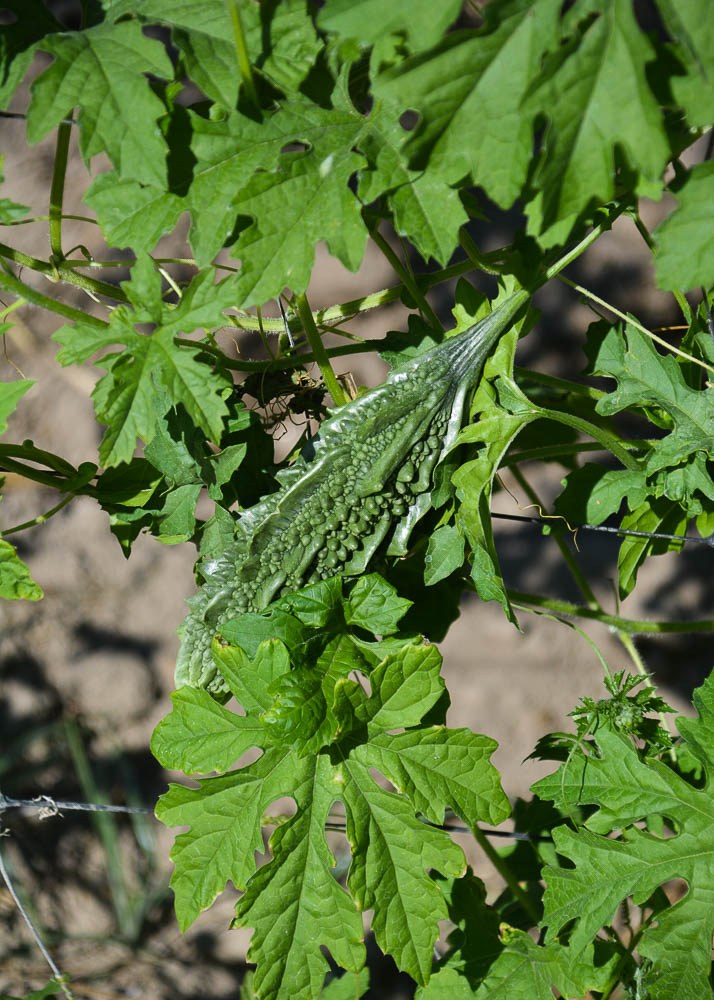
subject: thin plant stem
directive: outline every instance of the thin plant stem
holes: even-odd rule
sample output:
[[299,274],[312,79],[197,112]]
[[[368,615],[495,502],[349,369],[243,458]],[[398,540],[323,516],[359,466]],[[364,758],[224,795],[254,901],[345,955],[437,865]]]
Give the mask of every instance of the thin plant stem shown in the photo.
[[513,370],[515,375],[526,380],[562,391],[582,396],[596,401],[607,395],[605,391],[583,384],[560,378],[534,370],[514,366]]
[[634,471],[639,471],[640,465],[638,461],[630,455],[614,436],[604,429],[590,422],[564,411],[542,408],[539,413],[543,417],[551,419],[571,427],[602,443],[606,450],[610,451],[627,468]]
[[577,244],[561,256],[551,265],[547,269],[545,275],[545,282],[559,275],[561,271],[581,255],[606,232],[610,230],[614,221],[622,214],[624,208],[618,208],[613,211],[600,223],[596,226]]
[[[110,324],[81,310],[76,309],[61,302],[44,295],[25,283],[21,281],[8,271],[0,270],[0,286],[8,289],[32,304],[58,314],[68,319],[101,329],[106,329]],[[2,255],[2,245],[0,245],[0,255]]]
[[463,226],[459,233],[459,243],[476,270],[492,275],[497,276],[501,274],[503,269],[490,261],[488,257],[481,253],[477,246]]
[[425,318],[435,330],[443,330],[443,327],[435,313],[417,284],[387,241],[375,227],[370,232],[371,237],[401,279],[404,285],[409,292]]
[[668,351],[677,355],[705,369],[714,374],[714,367],[673,346],[638,322],[592,292],[562,275],[558,275],[560,280],[586,297],[607,309],[626,323],[634,327]]
[[65,497],[56,505],[48,511],[34,518],[8,529],[0,530],[0,537],[4,537],[43,523],[50,519],[54,515],[71,502],[74,498],[74,494],[70,494]]
[[44,943],[36,927],[19,898],[5,865],[4,860],[0,851],[0,873],[11,896],[30,931],[37,945],[50,968],[53,975],[67,1000],[75,1000],[74,995],[66,982],[65,978],[57,966]]
[[594,620],[629,634],[714,633],[714,620],[684,621],[676,621],[666,622],[629,619],[562,600],[507,588],[507,594],[511,602],[545,608],[562,614]]
[[318,366],[326,386],[336,406],[341,406],[347,401],[346,397],[331,366],[328,354],[323,343],[316,325],[305,292],[296,296],[296,304],[298,313],[303,324],[304,330],[313,353],[314,359]]
[[[9,226],[19,226],[34,223],[47,221],[52,217],[49,215],[39,215],[28,218],[6,222],[4,225]],[[61,218],[75,220],[96,225],[98,225],[96,219],[84,216],[72,214],[61,213]]]
[[478,826],[474,825],[472,831],[474,838],[513,893],[513,894],[536,924],[540,922],[540,914],[535,903],[522,888],[508,865],[491,844]]
[[4,320],[4,319],[16,309],[26,304],[25,298],[18,298],[4,309],[0,313],[0,321]]
[[53,172],[50,195],[49,220],[49,236],[52,261],[58,266],[61,264],[63,257],[61,231],[62,221],[62,207],[70,138],[71,134],[71,125],[62,121],[58,127]]
[[79,274],[75,270],[44,261],[26,254],[4,244],[0,243],[0,256],[12,261],[20,266],[25,267],[43,274],[54,282],[61,280],[91,292],[105,296],[121,302],[128,302],[127,297],[120,287]]
[[260,107],[247,48],[240,9],[240,0],[226,0],[226,7],[231,23],[238,65],[242,82],[249,100],[254,106],[256,110],[260,111]]

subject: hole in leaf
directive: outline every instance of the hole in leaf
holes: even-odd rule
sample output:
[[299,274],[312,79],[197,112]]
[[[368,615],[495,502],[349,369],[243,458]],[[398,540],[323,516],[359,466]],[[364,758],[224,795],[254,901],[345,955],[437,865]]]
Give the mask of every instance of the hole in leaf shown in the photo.
[[419,121],[419,114],[413,110],[408,110],[403,112],[399,119],[400,126],[406,131],[413,131],[416,127]]
[[309,144],[298,141],[293,141],[285,144],[281,149],[281,154],[284,154],[298,152],[307,152],[310,148]]

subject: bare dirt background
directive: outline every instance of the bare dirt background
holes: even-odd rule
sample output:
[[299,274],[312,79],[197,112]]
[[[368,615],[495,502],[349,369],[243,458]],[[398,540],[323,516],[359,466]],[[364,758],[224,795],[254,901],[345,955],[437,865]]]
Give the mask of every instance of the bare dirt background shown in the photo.
[[[38,604],[4,602],[0,609],[0,786],[7,795],[86,799],[92,789],[114,801],[152,805],[169,780],[147,751],[152,728],[168,712],[177,642],[175,634],[193,587],[191,546],[165,547],[147,536],[139,539],[128,562],[108,529],[107,517],[87,499],[77,499],[46,524],[12,537],[46,594]],[[78,998],[146,998],[185,1000],[233,998],[244,971],[248,934],[227,930],[236,894],[230,891],[182,937],[173,921],[168,883],[172,835],[151,818],[121,819],[100,831],[85,814],[69,813],[40,821],[36,812],[5,812],[3,819],[11,834],[0,845],[12,877]],[[592,650],[577,633],[551,620],[522,613],[520,633],[507,623],[496,606],[469,597],[442,648],[452,703],[448,724],[487,733],[500,742],[495,758],[510,798],[523,794],[546,769],[525,759],[544,732],[567,727],[566,716],[582,695],[602,697],[601,668]],[[19,309],[0,364],[0,379],[14,379],[16,367],[39,383],[20,404],[5,440],[32,438],[37,446],[58,452],[74,463],[95,459],[99,435],[89,396],[98,373],[89,367],[60,369],[49,336],[61,324],[53,317],[28,307]],[[623,220],[590,251],[571,277],[657,327],[678,321],[672,298],[654,290],[648,252],[631,224]],[[623,604],[622,614],[637,618],[713,617],[710,551],[687,551],[659,558],[645,566],[637,592]],[[583,367],[582,336],[593,315],[558,285],[539,293],[542,322],[522,347],[518,362],[569,376]],[[555,544],[535,527],[496,523],[497,541],[507,582],[518,589],[581,600],[564,571]],[[640,651],[675,708],[687,711],[690,692],[712,668],[711,643],[685,636],[638,642]],[[54,142],[26,148],[23,122],[2,122],[6,182],[2,193],[46,213]],[[0,992],[20,995],[45,983],[49,973],[5,889],[0,889]],[[370,255],[357,275],[348,274],[320,251],[309,296],[314,307],[347,300],[395,282],[380,258]],[[613,609],[617,540],[580,533],[580,560],[599,598]],[[56,494],[9,475],[0,512],[1,529],[35,517],[56,503]],[[46,222],[5,230],[4,239],[41,258],[49,255]],[[373,997],[405,997],[409,990],[390,965],[374,956]],[[86,170],[74,149],[68,176],[65,212],[88,214],[79,197],[88,184]],[[613,670],[630,666],[623,648],[606,628],[586,625]],[[359,334],[372,337],[404,325],[404,311],[397,305],[361,322]],[[484,251],[506,242],[514,217],[498,213],[496,224],[474,228],[474,236]],[[494,897],[500,882],[470,837],[457,837]],[[89,225],[66,223],[64,246],[82,242],[100,255],[104,252]],[[538,470],[532,481],[547,502],[554,495],[563,470]],[[47,293],[89,307],[85,294],[58,288],[24,270],[23,275]],[[349,366],[359,382],[374,385],[382,378],[379,363],[361,363]],[[454,289],[440,288],[432,301],[447,320]],[[166,254],[186,255],[186,246],[175,236],[159,248]],[[501,490],[493,509],[517,513],[516,503]],[[525,506],[519,487],[503,478]],[[652,221],[664,209],[651,205]]]

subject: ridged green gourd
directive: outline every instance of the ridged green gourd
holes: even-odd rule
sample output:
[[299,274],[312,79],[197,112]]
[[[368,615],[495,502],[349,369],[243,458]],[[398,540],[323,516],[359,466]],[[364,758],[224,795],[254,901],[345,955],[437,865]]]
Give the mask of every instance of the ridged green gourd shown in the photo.
[[223,623],[244,613],[263,611],[271,601],[313,582],[340,574],[349,576],[363,573],[379,546],[385,543],[386,555],[404,555],[412,529],[430,508],[434,469],[453,443],[462,424],[467,403],[488,353],[528,297],[522,290],[474,326],[392,370],[383,384],[334,411],[292,466],[278,473],[280,489],[240,515],[233,541],[218,559],[204,559],[198,569],[204,585],[188,602],[191,611],[178,630],[182,640],[175,673],[177,684],[204,688],[219,698],[228,691],[211,652],[212,640]]

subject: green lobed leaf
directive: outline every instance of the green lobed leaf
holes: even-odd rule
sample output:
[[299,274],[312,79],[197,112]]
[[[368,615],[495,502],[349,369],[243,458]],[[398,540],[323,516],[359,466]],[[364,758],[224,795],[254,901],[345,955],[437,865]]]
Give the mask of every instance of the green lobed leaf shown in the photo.
[[678,3],[674,0],[658,0],[657,6],[663,17],[669,33],[677,42],[676,55],[686,69],[686,73],[672,78],[672,90],[677,101],[684,109],[690,125],[706,128],[712,125],[714,101],[714,38],[707,0],[689,0],[685,3]]
[[397,33],[408,37],[411,49],[417,51],[427,48],[435,42],[458,16],[461,6],[460,0],[446,0],[436,8],[427,0],[411,0],[410,4],[394,3],[387,8],[377,0],[333,0],[318,13],[318,24],[321,29],[341,36],[341,40],[352,37],[366,43],[375,43],[389,33]]
[[[301,604],[302,592],[285,599],[314,623],[307,626],[279,607],[266,616],[241,616],[263,621],[293,620],[298,631],[283,631],[290,649],[275,638],[258,645],[255,655],[215,643],[214,652],[225,680],[247,712],[233,728],[227,711],[202,700],[194,719],[193,703],[178,691],[173,713],[159,726],[152,746],[166,767],[184,762],[205,771],[225,769],[236,750],[242,751],[253,727],[261,726],[253,743],[265,751],[258,761],[216,778],[202,779],[198,790],[172,786],[156,812],[167,824],[191,827],[177,838],[173,856],[177,868],[172,881],[181,926],[188,926],[230,879],[247,890],[237,906],[237,924],[255,927],[249,958],[258,964],[254,985],[261,998],[312,997],[319,993],[326,969],[319,945],[328,946],[336,963],[357,973],[365,960],[359,909],[374,909],[373,927],[379,945],[419,982],[428,981],[438,921],[447,915],[443,897],[427,873],[430,868],[458,877],[464,869],[462,852],[444,832],[417,820],[417,811],[441,820],[445,807],[456,809],[469,822],[501,822],[509,807],[489,758],[497,744],[483,736],[420,722],[441,695],[440,657],[434,646],[387,639],[388,653],[370,673],[371,698],[346,674],[364,669],[364,660],[349,634],[330,632],[348,617],[334,614],[335,585],[306,587],[307,601]],[[339,798],[345,807],[353,859],[346,894],[330,873],[334,865],[323,831],[333,803]],[[261,815],[270,802],[286,794],[296,800],[297,814],[279,825],[270,840],[271,860],[254,874]],[[399,792],[386,792],[369,773],[376,768],[393,780]],[[319,653],[302,656],[311,633]],[[395,736],[384,730],[411,726]]]
[[656,243],[655,257],[657,285],[661,288],[676,291],[685,291],[701,285],[708,288],[714,285],[714,237],[712,233],[714,193],[714,163],[709,162],[695,165],[691,170],[685,184],[677,193],[678,205],[674,212],[658,226],[654,235]]
[[184,200],[158,183],[147,185],[131,177],[120,176],[115,170],[98,175],[81,199],[95,212],[106,242],[113,247],[122,248],[131,247],[135,252],[140,250],[151,251],[162,236],[173,230],[181,214],[186,208]]
[[659,103],[647,80],[648,67],[657,58],[650,39],[641,31],[629,0],[616,0],[598,6],[599,17],[591,19],[587,10],[576,8],[573,17],[585,17],[572,34],[569,44],[551,50],[555,53],[546,63],[539,79],[535,79],[522,110],[527,114],[545,113],[549,121],[545,137],[545,158],[536,178],[543,195],[542,229],[583,212],[593,199],[604,204],[615,196],[615,147],[622,148],[629,164],[647,181],[658,183],[669,156]]
[[43,598],[43,592],[40,586],[32,579],[28,567],[22,562],[13,546],[7,541],[0,539],[0,598],[13,600],[22,599],[33,601]]
[[3,7],[17,18],[14,24],[4,24],[0,30],[2,39],[0,46],[0,108],[7,109],[10,100],[32,62],[39,42],[46,36],[63,30],[63,26],[56,20],[42,0],[4,0]]
[[376,573],[361,575],[350,591],[345,606],[345,622],[363,628],[378,635],[390,635],[397,631],[399,622],[413,602],[398,596],[395,588]]
[[[10,382],[0,381],[0,434],[6,433],[7,425],[7,419],[11,413],[16,409],[17,404],[24,394],[32,388],[36,380],[32,379],[22,379]],[[0,330],[4,326],[6,325],[1,323]]]
[[652,449],[646,457],[645,470],[649,473],[677,464],[696,451],[701,451],[711,457],[714,437],[714,389],[693,389],[686,383],[679,365],[672,355],[663,356],[656,350],[651,340],[635,327],[628,323],[624,337],[613,327],[604,336],[591,339],[587,347],[591,374],[608,376],[617,380],[618,390],[598,399],[596,411],[607,416],[627,408],[657,406],[669,414],[674,424],[673,430]]
[[66,32],[45,36],[39,47],[54,57],[54,63],[36,78],[32,86],[32,98],[28,112],[28,140],[35,144],[79,105],[80,150],[86,162],[97,153],[106,152],[121,176],[148,183],[165,184],[167,148],[156,121],[166,111],[160,99],[153,93],[145,74],[150,73],[168,80],[173,79],[173,67],[161,43],[144,35],[139,24],[130,20],[117,24],[103,23],[81,32]]
[[634,510],[642,504],[650,492],[644,471],[625,469],[609,470],[597,463],[585,463],[560,482],[565,487],[554,503],[553,514],[564,517],[570,525],[587,524],[598,525],[620,510],[623,499],[627,498],[629,510]]
[[[486,8],[486,25],[479,31],[454,31],[427,53],[418,55],[384,71],[374,82],[375,95],[401,111],[415,108],[423,119],[405,148],[421,166],[429,150],[428,173],[451,185],[470,175],[473,184],[482,186],[492,200],[507,208],[518,195],[525,180],[532,151],[533,111],[524,114],[523,100],[546,46],[557,42],[557,18],[560,5],[553,0],[535,4],[527,0],[515,0]],[[476,142],[464,137],[478,137]]]
[[[630,514],[623,517],[620,526],[626,529],[644,532],[654,532],[677,535],[685,535],[688,518],[681,510],[678,504],[663,498],[658,500],[647,499]],[[672,549],[676,551],[681,550],[682,542],[653,539],[645,537],[630,536],[623,538],[618,555],[618,584],[620,597],[624,599],[634,589],[639,568],[648,556],[654,554],[662,554]]]
[[[676,720],[682,736],[691,742],[707,771],[702,787],[695,787],[659,760],[641,761],[631,742],[603,725],[596,733],[598,754],[580,749],[569,757],[556,774],[537,782],[533,789],[543,798],[553,799],[560,808],[576,803],[593,804],[599,808],[586,820],[586,828],[576,832],[560,826],[554,833],[557,851],[575,863],[573,868],[553,868],[546,871],[545,917],[551,939],[568,921],[575,920],[569,946],[577,950],[585,948],[604,924],[609,924],[621,900],[631,896],[636,905],[643,905],[661,884],[673,878],[685,878],[689,890],[679,901],[658,912],[656,926],[646,928],[638,945],[639,954],[653,963],[642,978],[652,1000],[672,1000],[680,996],[712,997],[709,975],[711,965],[712,911],[711,870],[714,855],[711,770],[714,763],[714,680],[711,675],[693,695],[699,718]],[[632,825],[650,816],[663,816],[675,830],[674,836],[661,838]],[[616,830],[623,831],[618,840],[607,835]]]
[[449,185],[432,169],[410,169],[404,147],[410,135],[401,128],[396,112],[391,113],[379,106],[370,115],[369,128],[361,139],[360,148],[369,161],[369,169],[361,171],[358,192],[360,198],[367,203],[375,201],[386,192],[396,231],[410,240],[426,260],[432,257],[445,266],[451,257],[457,242],[459,227],[469,221],[456,189]]
[[362,921],[351,899],[332,874],[334,860],[325,840],[324,826],[335,797],[334,770],[325,756],[306,758],[301,765],[296,765],[291,778],[291,794],[296,800],[298,812],[290,821],[277,827],[268,844],[274,858],[256,873],[236,908],[236,925],[256,927],[247,957],[258,965],[253,979],[256,995],[267,998],[280,997],[310,998],[318,995],[328,966],[317,943],[326,945],[337,963],[351,972],[359,972],[365,961]]
[[226,772],[237,762],[246,750],[262,743],[263,732],[260,724],[230,711],[219,704],[205,691],[185,686],[173,692],[171,696],[173,711],[157,725],[152,736],[151,751],[164,767],[180,770],[189,775],[215,770]]
[[[188,73],[201,90],[220,105],[233,109],[237,102],[241,75],[237,72],[235,42],[230,18],[223,0],[203,0],[199,5],[190,0],[120,0],[112,5],[111,13],[114,20],[129,13],[138,18],[145,24],[162,24],[170,28],[172,41],[181,53]],[[243,33],[249,57],[254,69],[278,86],[288,90],[296,90],[315,62],[320,46],[306,3],[302,0],[283,0],[274,5],[240,4]]]
[[240,216],[253,220],[240,235],[232,250],[232,256],[241,259],[241,269],[237,276],[235,304],[244,307],[275,297],[287,283],[297,292],[303,292],[308,284],[314,261],[314,246],[320,240],[324,240],[330,252],[352,271],[356,271],[362,262],[368,233],[361,217],[360,205],[348,186],[349,179],[362,164],[364,160],[348,148],[334,148],[321,159],[315,154],[286,153],[277,172],[257,172],[235,196],[234,206]]
[[388,654],[370,675],[372,694],[358,713],[360,718],[367,722],[369,735],[374,735],[382,731],[415,726],[443,694],[444,686],[440,673],[442,659],[436,647],[423,643],[419,645],[407,645],[400,648],[397,653]]
[[[163,391],[170,404],[183,406],[193,423],[215,442],[221,439],[223,428],[222,418],[229,412],[224,399],[225,379],[196,358],[200,345],[193,348],[176,345],[173,338],[181,332],[192,332],[197,326],[214,327],[223,324],[222,310],[233,304],[233,285],[231,277],[214,286],[211,272],[203,272],[196,276],[185,291],[179,304],[173,309],[163,303],[160,294],[160,280],[149,257],[141,256],[133,267],[131,282],[123,283],[124,290],[137,307],[133,310],[126,306],[115,308],[107,328],[85,323],[62,327],[52,338],[63,345],[57,357],[63,365],[83,361],[102,348],[116,344],[126,344],[124,352],[105,355],[98,364],[108,371],[96,385],[93,396],[97,418],[108,426],[98,452],[105,467],[131,460],[139,436],[149,444],[156,432],[158,419],[154,402],[158,390]],[[138,332],[136,323],[153,322],[158,324],[150,335]]]
[[464,560],[465,544],[464,538],[455,525],[445,524],[438,528],[430,535],[425,560],[424,583],[428,586],[432,586],[450,575],[462,566]]
[[504,928],[502,935],[504,947],[483,981],[473,995],[474,1000],[551,1000],[554,987],[564,997],[583,997],[591,990],[603,990],[608,984],[617,961],[614,955],[609,962],[598,967],[595,963],[594,949],[591,945],[582,953],[553,941],[543,946],[535,943],[526,932],[513,928]]

